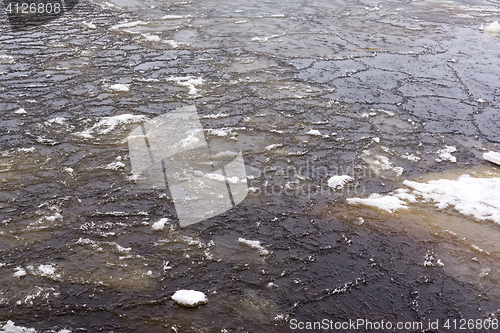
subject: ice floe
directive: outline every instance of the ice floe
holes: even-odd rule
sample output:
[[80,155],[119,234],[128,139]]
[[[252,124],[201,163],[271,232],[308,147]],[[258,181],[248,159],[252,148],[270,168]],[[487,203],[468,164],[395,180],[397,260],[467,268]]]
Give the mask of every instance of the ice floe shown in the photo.
[[56,274],[57,268],[55,265],[51,264],[42,264],[35,268],[34,266],[27,266],[28,269],[33,275],[45,277],[53,279],[59,279],[61,278],[61,274]]
[[0,64],[11,64],[15,62],[14,57],[10,56],[11,55],[0,54]]
[[490,33],[495,34],[500,33],[500,24],[497,22],[499,21],[494,21],[483,28],[484,31]]
[[269,150],[267,151],[277,148],[284,146],[281,144],[272,144],[267,146],[266,145],[265,150]]
[[398,189],[385,195],[374,193],[367,198],[346,198],[347,204],[371,206],[392,213],[401,209],[409,209],[408,204],[417,202],[432,203],[440,210],[449,208],[453,208],[461,214],[479,220],[489,220],[500,224],[500,178],[476,178],[464,173],[457,180],[445,179],[431,180],[425,183],[407,180],[402,183],[408,188]]
[[96,25],[90,22],[82,21],[80,24],[80,26],[85,28],[93,30],[97,28]]
[[130,90],[130,84],[115,84],[111,85],[104,85],[104,88],[109,91],[114,92],[129,92]]
[[45,123],[49,125],[56,124],[61,125],[65,125],[65,122],[67,119],[63,117],[55,117],[57,118],[52,118],[46,121]]
[[213,119],[224,118],[229,117],[229,114],[225,113],[219,113],[215,114],[211,114],[200,117],[203,119]]
[[185,77],[171,77],[166,80],[168,81],[172,81],[181,86],[186,87],[189,89],[189,95],[191,95],[195,97],[199,96],[198,90],[195,86],[202,85],[204,81],[201,77],[199,78],[195,78],[191,76],[187,76]]
[[123,114],[116,116],[108,117],[104,117],[91,127],[91,128],[81,132],[75,133],[76,135],[88,138],[92,138],[93,137],[92,133],[101,134],[106,134],[114,130],[117,126],[122,125],[140,122],[146,121],[147,117],[141,115]]
[[445,146],[445,148],[437,151],[439,158],[435,160],[438,162],[444,161],[448,161],[453,163],[457,162],[457,160],[455,156],[451,155],[451,153],[456,152],[456,147],[452,146]]
[[176,48],[183,45],[186,46],[190,44],[178,42],[168,39],[162,39],[160,36],[147,33],[143,33],[140,37],[140,40],[147,42],[161,43],[170,45],[172,48]]
[[435,255],[430,252],[426,252],[428,253],[425,256],[423,266],[428,266],[432,267],[435,266],[439,267],[443,267],[444,265],[441,260],[435,257]]
[[413,189],[413,193],[417,198],[420,197],[425,201],[435,203],[436,207],[440,209],[444,209],[448,207],[453,207],[462,214],[473,217],[478,220],[491,220],[500,224],[500,178],[474,178],[466,174],[461,176],[456,180],[442,179],[430,181],[426,183],[420,183],[407,180],[403,182],[404,185]]
[[3,326],[4,327],[0,326],[0,333],[34,333],[38,332],[36,330],[32,328],[28,328],[20,326],[16,326],[14,322],[10,320]]
[[346,183],[349,182],[354,181],[354,178],[350,177],[352,176],[344,175],[335,175],[337,176],[332,176],[328,181],[328,185],[333,189],[337,190],[343,188]]
[[109,164],[105,166],[104,165],[104,169],[106,169],[116,171],[125,167],[125,164],[121,162],[121,156],[118,156],[116,159],[116,161]]
[[401,176],[404,171],[403,167],[396,167],[390,162],[388,157],[376,154],[368,150],[364,150],[360,157],[367,163],[368,163],[375,174],[378,177],[386,179],[393,179]]
[[401,155],[402,158],[407,160],[409,161],[416,162],[420,161],[420,157],[417,156],[413,154],[411,154],[407,152],[403,155]]
[[489,153],[484,153],[483,156],[484,159],[490,162],[495,164],[500,165],[500,153],[495,152],[491,151],[487,152]]
[[175,302],[183,306],[188,307],[193,307],[204,304],[208,302],[206,295],[202,292],[193,290],[177,290],[172,297]]
[[392,213],[400,209],[408,209],[406,202],[392,195],[387,195],[383,196],[383,195],[377,193],[373,193],[367,198],[350,198],[346,199],[347,203],[354,205],[362,205],[369,206]]
[[319,130],[311,129],[305,134],[312,136],[320,136],[328,139],[329,135],[325,135],[321,134],[321,132]]
[[194,16],[190,15],[184,15],[186,16],[176,15],[169,14],[162,17],[163,20],[167,20],[181,19],[185,18],[191,18]]
[[152,229],[155,230],[163,230],[165,226],[165,224],[170,220],[167,218],[163,218],[159,220],[152,224]]
[[127,22],[115,25],[110,28],[110,30],[114,30],[114,31],[118,30],[122,30],[125,28],[129,28],[146,25],[149,23],[145,21],[134,21],[132,22]]
[[260,255],[264,256],[269,254],[269,251],[264,248],[261,244],[260,241],[254,240],[247,240],[243,238],[240,238],[239,237],[238,242],[248,246],[259,251]]
[[26,276],[26,272],[21,266],[15,268],[14,276],[19,278],[22,277]]

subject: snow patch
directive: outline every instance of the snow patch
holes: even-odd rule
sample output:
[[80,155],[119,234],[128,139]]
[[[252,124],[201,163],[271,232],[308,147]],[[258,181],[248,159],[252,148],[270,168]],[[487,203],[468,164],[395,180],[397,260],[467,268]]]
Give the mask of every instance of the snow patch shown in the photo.
[[448,207],[453,207],[463,215],[470,216],[478,220],[491,220],[500,224],[500,186],[500,178],[474,178],[466,174],[461,176],[456,180],[443,179],[430,181],[426,183],[422,183],[406,180],[403,184],[413,189],[413,194],[427,202],[433,202],[438,209],[444,209]]
[[113,92],[129,92],[130,90],[130,84],[115,84],[111,85],[104,85],[105,89],[106,89]]
[[119,161],[117,161],[112,163],[111,163],[105,166],[104,169],[106,169],[116,171],[125,167],[125,164]]
[[167,218],[163,218],[158,221],[152,224],[152,229],[155,230],[163,230],[165,226],[165,224],[170,220]]
[[374,172],[376,176],[381,178],[388,179],[392,179],[401,176],[404,171],[403,167],[396,167],[391,163],[387,157],[376,154],[367,150],[364,150],[361,155],[361,157],[365,162],[369,164],[371,168]]
[[213,119],[224,118],[229,117],[229,114],[225,113],[218,113],[216,114],[212,114],[201,117],[203,119]]
[[193,290],[177,290],[172,297],[175,302],[183,306],[188,307],[193,307],[204,304],[208,302],[206,295],[202,292]]
[[416,162],[420,161],[420,157],[417,156],[413,154],[411,154],[407,152],[407,153],[404,154],[406,155],[401,155],[401,157],[409,161]]
[[10,320],[2,327],[1,328],[0,333],[36,333],[36,330],[32,328],[28,328],[20,326],[16,326],[14,322]]
[[195,86],[201,85],[203,84],[203,80],[200,76],[200,78],[195,78],[191,76],[186,76],[188,77],[171,77],[166,80],[169,81],[173,81],[178,85],[189,88],[189,95],[192,95],[193,97],[197,97],[199,96],[197,87]]
[[0,55],[0,64],[11,64],[15,62],[14,57],[9,55],[1,54]]
[[80,27],[81,26],[85,28],[93,30],[97,28],[96,25],[90,22],[83,21],[80,23]]
[[406,202],[392,195],[383,196],[377,193],[373,193],[367,198],[350,198],[346,199],[347,203],[353,205],[362,205],[374,207],[388,212],[392,213],[400,209],[407,209]]
[[495,152],[491,151],[487,152],[489,153],[484,153],[483,156],[484,159],[492,163],[500,165],[500,153]]
[[328,185],[333,189],[337,190],[343,188],[346,183],[349,182],[354,181],[354,178],[351,177],[347,175],[335,175],[337,176],[332,176],[328,181]]
[[437,162],[446,161],[453,162],[451,163],[456,163],[457,161],[456,157],[452,155],[451,154],[451,153],[456,152],[456,147],[452,146],[445,146],[445,148],[441,150],[438,150],[437,153],[439,157],[440,158],[436,159]]
[[21,266],[15,268],[14,276],[19,278],[22,277],[26,276],[26,272]]
[[497,20],[494,22],[493,22],[483,28],[484,31],[492,34],[496,34],[500,33],[500,25]]

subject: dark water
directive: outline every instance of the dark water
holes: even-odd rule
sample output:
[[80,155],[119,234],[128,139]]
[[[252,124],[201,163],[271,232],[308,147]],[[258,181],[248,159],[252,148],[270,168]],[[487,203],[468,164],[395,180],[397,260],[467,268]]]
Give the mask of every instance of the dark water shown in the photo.
[[[0,15],[0,187],[0,328],[8,322],[43,332],[291,332],[290,321],[353,320],[424,322],[424,328],[406,331],[437,331],[425,327],[429,320],[495,318],[499,315],[500,229],[496,222],[475,220],[452,209],[438,210],[433,205],[417,205],[407,212],[390,214],[366,207],[347,205],[344,199],[389,192],[402,186],[402,180],[452,178],[465,173],[494,177],[499,172],[481,158],[484,151],[498,150],[500,124],[499,107],[499,38],[479,28],[500,18],[498,3],[485,1],[442,1],[384,2],[359,0],[264,2],[174,1],[81,2],[70,12],[46,24],[21,31],[12,30],[5,14]],[[172,201],[165,191],[140,188],[131,176],[127,136],[140,122],[186,105],[196,105],[208,142],[214,152],[243,150],[251,194],[233,210],[187,228],[179,227]],[[208,304],[193,309],[177,306],[170,297],[179,289],[200,290],[208,296]],[[356,179],[341,190],[333,191],[326,183],[331,176],[346,174]],[[237,239],[257,240],[271,253],[262,255]],[[456,147],[455,160],[435,161],[446,146]],[[169,219],[164,230],[153,230],[151,224],[163,218]],[[423,265],[431,255],[445,264]],[[124,84],[128,91],[114,91],[115,84]]]

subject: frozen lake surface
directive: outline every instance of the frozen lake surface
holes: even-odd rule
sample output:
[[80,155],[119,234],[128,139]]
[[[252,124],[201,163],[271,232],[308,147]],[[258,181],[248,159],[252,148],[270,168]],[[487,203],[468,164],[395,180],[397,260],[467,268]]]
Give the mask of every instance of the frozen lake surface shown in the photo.
[[[500,32],[494,22],[500,20],[499,1],[374,1],[370,0],[306,1],[106,1],[80,1],[70,12],[45,24],[25,30],[12,28],[1,4],[0,23],[0,332],[291,332],[289,321],[350,320],[361,318],[396,322],[456,319],[498,318],[500,314],[500,172],[496,152],[500,152]],[[139,187],[132,174],[127,137],[141,123],[177,108],[195,104],[210,148],[221,160],[242,150],[250,192],[243,202],[223,214],[182,229],[168,191]],[[206,295],[207,303],[191,309],[180,306],[171,298],[177,290],[196,290]]]

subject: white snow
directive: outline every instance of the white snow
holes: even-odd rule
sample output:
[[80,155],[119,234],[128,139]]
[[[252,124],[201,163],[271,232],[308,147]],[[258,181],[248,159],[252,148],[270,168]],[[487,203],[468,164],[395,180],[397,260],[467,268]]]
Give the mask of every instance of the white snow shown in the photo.
[[0,64],[11,64],[15,62],[14,57],[9,55],[1,54],[0,55]]
[[190,15],[182,16],[180,15],[166,15],[161,18],[165,20],[175,19],[190,18],[194,16]]
[[107,134],[113,130],[119,125],[129,124],[133,123],[146,121],[148,119],[144,116],[138,115],[125,114],[111,117],[103,117],[100,121],[93,125],[93,127],[82,132],[76,133],[75,134],[83,137],[92,138],[92,132],[97,132],[97,134]]
[[57,118],[52,118],[45,122],[50,125],[51,124],[55,123],[61,125],[65,125],[66,118],[62,117],[55,117]]
[[489,33],[500,33],[500,25],[497,20],[484,27],[483,30]]
[[333,176],[328,180],[328,184],[331,188],[336,190],[339,189],[343,188],[343,187],[347,182],[354,181],[354,178],[351,177],[347,175],[335,175],[337,176]]
[[465,174],[455,180],[445,179],[433,180],[423,183],[407,180],[402,183],[409,188],[400,188],[383,196],[380,194],[375,193],[366,198],[350,198],[346,199],[347,203],[355,205],[362,205],[374,207],[391,213],[400,209],[408,209],[407,203],[424,202],[434,203],[438,209],[453,208],[461,214],[480,220],[490,220],[500,224],[500,178],[475,178]]
[[129,28],[148,24],[148,22],[142,21],[134,21],[132,22],[128,22],[112,26],[110,29],[111,30],[117,30],[125,28]]
[[353,205],[362,205],[374,207],[388,212],[392,213],[400,209],[407,209],[406,202],[394,196],[390,195],[383,196],[377,193],[373,193],[367,198],[350,198],[346,199],[347,203]]
[[23,148],[18,148],[17,151],[20,152],[28,153],[35,152],[36,148],[34,147],[27,148],[25,147],[21,147]]
[[305,134],[317,136],[321,136],[321,134],[319,130],[316,130],[312,129],[310,130]]
[[311,129],[305,133],[312,136],[322,136],[326,138],[330,137],[327,135],[322,135],[320,131],[319,130]]
[[227,127],[223,128],[211,129],[206,129],[205,131],[207,134],[222,137],[226,137],[230,135],[231,134],[236,135],[234,134],[238,134],[233,131],[240,130],[246,130],[246,127]]
[[130,90],[130,84],[112,84],[114,85],[104,86],[108,89],[114,92],[129,92]]
[[16,326],[14,322],[10,320],[2,327],[0,327],[0,333],[36,333],[36,330],[32,328],[28,328],[20,326]]
[[180,45],[185,45],[185,43],[180,43],[173,40],[164,40],[163,43],[168,44],[173,48],[177,48]]
[[369,164],[372,170],[373,170],[377,177],[384,178],[396,178],[402,175],[405,170],[401,167],[396,167],[389,161],[388,157],[376,154],[368,150],[364,150],[360,156],[365,162]]
[[271,150],[275,148],[281,147],[284,145],[280,144],[272,144],[265,147],[266,150]]
[[188,136],[179,142],[182,146],[182,147],[189,148],[196,148],[197,145],[200,141],[200,134],[198,130],[193,130],[191,131],[187,132]]
[[439,158],[435,160],[438,162],[445,161],[449,161],[454,163],[457,162],[456,157],[452,155],[451,154],[451,153],[456,152],[456,147],[452,146],[445,146],[445,148],[441,150],[438,150],[437,153],[439,157]]
[[55,273],[56,269],[53,265],[49,264],[45,265],[40,265],[38,269],[41,274],[45,276],[53,276]]
[[425,201],[435,203],[436,207],[440,209],[444,209],[451,206],[464,215],[470,216],[478,220],[492,220],[500,225],[500,178],[474,178],[466,174],[461,176],[456,180],[443,179],[430,181],[426,183],[420,183],[407,180],[402,183],[413,189],[413,193],[418,197],[422,197]]
[[45,216],[44,219],[50,222],[55,222],[57,220],[62,220],[63,218],[63,217],[60,213],[56,212],[54,215],[50,216]]
[[213,119],[224,118],[229,117],[229,114],[225,113],[219,113],[215,114],[212,114],[206,115],[200,118],[205,119]]
[[255,37],[251,39],[251,41],[258,42],[266,42],[270,39],[278,38],[279,37],[284,36],[282,35],[272,35],[268,37]]
[[435,258],[432,254],[433,253],[428,252],[425,257],[423,266],[430,266],[430,267],[434,266],[443,267],[444,265],[440,259]]
[[117,170],[122,169],[125,167],[125,164],[119,161],[117,161],[112,163],[111,163],[107,165],[104,167],[105,169],[117,171]]
[[209,173],[205,174],[205,173],[198,171],[196,171],[193,173],[199,177],[204,177],[209,179],[218,181],[223,182],[227,181],[234,184],[241,182],[245,182],[246,180],[247,179],[242,179],[240,180],[237,176],[229,177],[224,177],[223,175],[215,173]]
[[152,229],[155,230],[162,230],[165,226],[165,224],[170,220],[167,218],[163,218],[158,221],[152,224]]
[[79,24],[83,27],[88,29],[92,29],[93,30],[97,28],[96,25],[90,22],[83,21]]
[[200,76],[200,78],[195,78],[191,76],[186,76],[188,77],[171,77],[166,80],[169,81],[174,81],[176,84],[189,88],[189,94],[195,96],[199,96],[198,91],[198,89],[194,86],[197,86],[203,84],[203,80]]
[[152,35],[147,33],[146,34],[142,34],[141,36],[144,40],[154,42],[160,42],[161,40],[162,39],[158,36],[156,35]]
[[500,153],[495,152],[491,151],[487,152],[489,153],[484,153],[483,156],[484,159],[490,162],[500,165]]
[[238,154],[238,153],[231,151],[222,151],[212,156],[212,159],[232,158],[235,158]]
[[416,156],[413,154],[411,154],[407,152],[407,153],[404,154],[406,155],[401,155],[401,157],[407,160],[414,162],[416,162],[420,161],[420,157]]
[[269,251],[264,248],[261,244],[260,241],[254,240],[248,240],[241,238],[238,239],[239,242],[259,251],[260,255],[264,256],[269,254]]
[[19,114],[25,114],[27,113],[25,109],[23,108],[19,108],[19,109],[14,112],[14,113]]
[[26,272],[23,268],[19,266],[20,267],[16,267],[15,270],[16,270],[13,275],[18,278],[26,276]]
[[183,306],[190,307],[194,307],[199,305],[206,304],[208,301],[206,296],[203,292],[192,290],[177,290],[172,297],[173,300],[179,304]]
[[410,193],[410,190],[408,189],[402,188],[394,190],[394,193],[390,193],[392,194],[396,197],[402,200],[405,200],[411,202],[416,202],[417,200],[414,194]]

